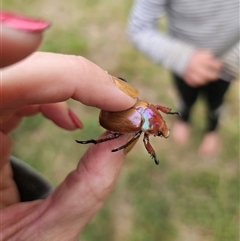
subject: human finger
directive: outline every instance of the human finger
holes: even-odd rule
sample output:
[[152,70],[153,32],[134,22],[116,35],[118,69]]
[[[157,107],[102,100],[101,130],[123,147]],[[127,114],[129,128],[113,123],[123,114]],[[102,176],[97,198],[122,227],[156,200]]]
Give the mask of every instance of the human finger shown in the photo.
[[184,74],[184,79],[188,85],[189,84],[192,87],[196,87],[202,85],[206,83],[205,73],[204,68],[203,70],[201,66],[197,66],[194,70],[190,71],[185,75]]
[[112,77],[105,71],[98,66],[84,58],[79,56],[74,56],[49,53],[42,53],[38,52],[23,61],[2,70],[2,83],[1,88],[5,89],[2,95],[2,105],[3,109],[8,109],[17,108],[31,104],[41,104],[61,102],[71,98],[79,101],[84,104],[97,107],[101,109],[118,111],[126,109],[130,107],[136,102],[139,92],[128,84],[120,79]]
[[192,87],[196,87],[204,85],[211,81],[213,81],[217,80],[218,76],[216,73],[211,72],[207,71],[208,72],[204,71],[203,72],[202,74],[189,76],[185,79],[188,84]]
[[0,55],[1,56],[0,67],[5,67],[19,61],[23,59],[29,55],[37,49],[41,42],[43,35],[43,31],[50,25],[47,21],[36,19],[4,11],[0,11],[1,32],[1,36]]
[[11,149],[12,145],[10,137],[4,133],[0,132],[0,174],[1,178],[0,193],[1,198],[0,199],[0,209],[1,209],[8,206],[13,204],[19,201],[19,195],[16,184],[13,179],[13,175],[9,159]]
[[222,64],[221,61],[212,56],[212,58],[208,59],[204,64],[205,78],[209,81],[217,80],[219,77],[220,72],[222,68]]
[[[42,239],[60,240],[63,236],[65,240],[76,240],[79,234],[92,217],[97,213],[112,190],[119,174],[122,165],[124,160],[124,155],[122,151],[112,153],[111,150],[124,144],[127,140],[127,136],[121,136],[120,138],[107,142],[102,143],[99,145],[92,145],[82,158],[76,170],[69,174],[60,186],[58,186],[54,192],[44,200],[30,203],[13,205],[11,208],[3,210],[2,221],[3,219],[3,238],[7,239],[11,237],[12,239],[33,240],[38,239],[40,229]],[[18,205],[18,216],[14,216],[13,210],[16,210]]]
[[[212,65],[212,64],[207,65],[207,63],[204,64],[206,65],[199,66],[198,71],[197,70],[196,75],[200,81],[201,82],[204,84],[209,82],[210,81],[217,80],[219,76],[220,67],[221,66],[216,64],[218,63]],[[219,68],[217,67],[219,66]]]
[[220,60],[215,57],[211,52],[204,52],[205,54],[203,59],[202,60],[202,66],[206,68],[206,69],[210,69],[214,71],[220,71],[221,67],[222,69],[222,64]]
[[68,106],[66,102],[61,102],[57,103],[48,104],[36,105],[31,105],[25,106],[19,109],[20,110],[13,111],[11,116],[10,114],[9,118],[5,117],[5,122],[1,123],[0,130],[4,132],[4,133],[8,133],[15,129],[16,127],[20,122],[23,117],[30,116],[34,115],[38,113],[42,113],[45,117],[51,120],[57,125],[62,128],[69,130],[81,129],[83,126],[82,122],[80,120],[76,115]]
[[186,75],[184,77],[185,80],[190,86],[195,87],[203,85],[211,81],[217,80],[219,76],[219,71],[206,66],[207,65],[198,65],[200,66],[196,66],[194,70],[190,72]]
[[206,62],[205,65],[206,68],[213,71],[218,72],[221,70],[222,66],[222,65],[221,61],[218,60],[214,58],[213,59]]
[[205,84],[206,80],[205,82],[205,79],[204,79],[199,76],[195,75],[191,75],[184,78],[184,79],[187,84],[192,87],[197,87],[201,85]]
[[222,67],[222,65],[221,61],[217,59],[211,51],[205,50],[202,50],[198,51],[198,56],[199,62],[197,62],[197,64],[195,68],[198,70],[197,74],[201,77],[199,78],[205,79],[207,83],[209,80],[213,80],[218,78],[219,73]]

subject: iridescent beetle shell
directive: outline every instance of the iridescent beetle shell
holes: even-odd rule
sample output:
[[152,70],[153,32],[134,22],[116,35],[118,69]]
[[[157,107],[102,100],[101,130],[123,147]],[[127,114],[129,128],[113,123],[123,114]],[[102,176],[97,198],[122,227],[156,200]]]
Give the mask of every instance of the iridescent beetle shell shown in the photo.
[[112,150],[114,152],[127,148],[137,141],[143,131],[144,133],[143,141],[146,149],[151,156],[154,160],[157,165],[159,162],[157,159],[156,154],[154,150],[149,141],[149,135],[159,136],[167,138],[171,132],[167,127],[166,123],[162,117],[159,111],[160,111],[166,114],[180,114],[177,112],[173,112],[168,108],[160,105],[156,105],[150,104],[144,100],[138,100],[136,104],[127,110],[116,112],[105,111],[101,110],[99,117],[99,121],[101,126],[110,131],[109,135],[102,139],[97,140],[77,141],[78,143],[83,144],[93,143],[96,144],[118,138],[120,136],[126,134],[131,134],[132,138],[124,145]]

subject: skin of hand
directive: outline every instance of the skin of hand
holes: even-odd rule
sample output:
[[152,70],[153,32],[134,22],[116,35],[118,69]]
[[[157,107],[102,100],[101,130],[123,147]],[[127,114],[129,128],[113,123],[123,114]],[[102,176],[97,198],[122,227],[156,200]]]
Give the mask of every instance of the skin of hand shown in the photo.
[[139,92],[123,81],[113,78],[98,66],[82,57],[49,53],[34,52],[41,42],[43,31],[25,31],[7,26],[3,24],[1,52],[1,78],[0,147],[0,172],[1,176],[0,195],[1,210],[0,208],[1,224],[0,233],[1,239],[10,241],[17,240],[40,240],[61,240],[65,241],[77,240],[78,236],[89,221],[99,210],[113,188],[116,181],[125,157],[122,151],[112,153],[111,150],[115,147],[126,143],[128,136],[122,136],[115,140],[97,145],[92,145],[80,160],[76,169],[71,172],[55,190],[47,199],[20,203],[16,186],[12,178],[12,172],[9,161],[12,143],[9,134],[19,123],[22,118],[40,112],[46,117],[64,129],[71,130],[82,128],[82,124],[64,102],[71,98],[85,105],[94,106],[101,109],[119,111],[129,108],[135,104]]
[[193,87],[195,87],[203,85],[208,83],[209,82],[217,80],[222,66],[221,61],[214,57],[214,56],[210,51],[204,50],[196,50],[190,59],[190,60],[183,74],[183,78],[186,82],[188,84]]

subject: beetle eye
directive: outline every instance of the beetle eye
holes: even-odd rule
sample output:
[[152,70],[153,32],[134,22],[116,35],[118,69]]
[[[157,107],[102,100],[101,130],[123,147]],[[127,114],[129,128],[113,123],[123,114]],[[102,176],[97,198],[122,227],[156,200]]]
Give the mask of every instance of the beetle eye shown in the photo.
[[158,136],[163,136],[162,132],[159,131],[157,135]]

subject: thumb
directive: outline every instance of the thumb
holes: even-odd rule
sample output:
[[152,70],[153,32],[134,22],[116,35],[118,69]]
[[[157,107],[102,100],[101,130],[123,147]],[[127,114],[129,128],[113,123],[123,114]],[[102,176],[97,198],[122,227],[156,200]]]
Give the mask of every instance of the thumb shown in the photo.
[[1,32],[0,55],[1,56],[0,61],[0,67],[5,67],[19,61],[23,59],[29,55],[37,49],[40,44],[42,40],[43,35],[43,31],[49,26],[48,22],[41,20],[35,19],[4,11],[0,11]]
[[28,240],[38,240],[41,234],[41,240],[76,240],[79,234],[90,220],[98,211],[101,207],[113,188],[116,181],[125,158],[123,151],[115,152],[111,152],[111,150],[126,143],[128,139],[127,135],[123,135],[117,139],[108,142],[104,142],[98,145],[91,145],[79,163],[77,169],[69,174],[65,180],[60,184],[52,194],[42,201],[28,202],[17,204],[3,210],[3,239],[6,240],[10,237],[14,240]]
[[[125,134],[117,139],[90,146],[87,151],[81,159],[76,170],[70,173],[65,180],[46,201],[51,203],[51,206],[55,208],[48,212],[53,215],[54,209],[61,210],[61,216],[58,216],[58,220],[64,217],[63,222],[65,226],[71,225],[71,228],[82,229],[89,220],[100,208],[114,187],[124,161],[125,155],[123,151],[115,152],[111,152],[111,150],[126,143],[129,137]],[[74,227],[72,220],[77,220],[76,225],[78,227]],[[106,132],[99,138],[105,137],[110,133]],[[55,213],[55,215],[59,215],[59,213]],[[68,223],[69,219],[72,221]]]

